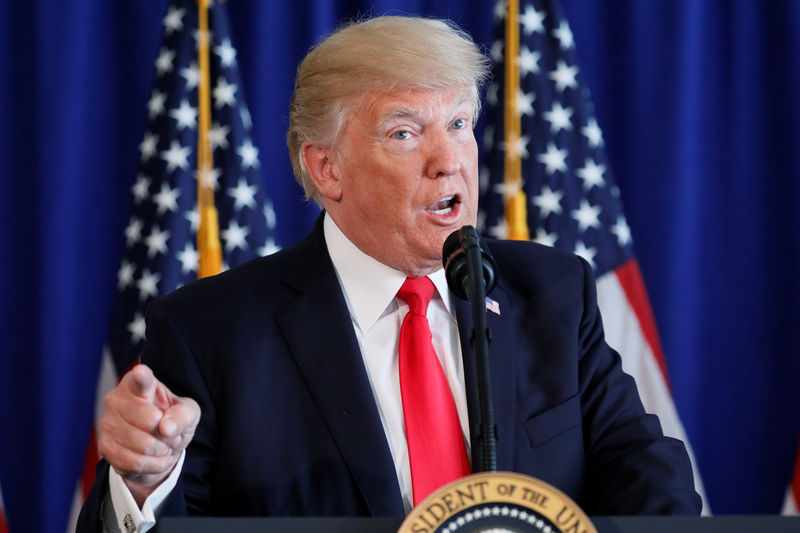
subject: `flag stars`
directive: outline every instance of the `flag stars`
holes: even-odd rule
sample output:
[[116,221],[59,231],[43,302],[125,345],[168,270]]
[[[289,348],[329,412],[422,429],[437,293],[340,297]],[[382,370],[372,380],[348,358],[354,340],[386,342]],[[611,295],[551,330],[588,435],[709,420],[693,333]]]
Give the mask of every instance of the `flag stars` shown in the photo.
[[223,66],[228,67],[232,66],[236,64],[236,50],[231,44],[230,39],[225,38],[222,43],[214,48],[214,52],[218,55]]
[[499,102],[499,84],[493,82],[489,84],[487,91],[487,102],[491,105],[497,105]]
[[151,119],[159,115],[164,112],[167,98],[166,94],[163,93],[156,90],[154,90],[149,100],[147,105],[149,118]]
[[184,215],[187,221],[189,222],[192,233],[196,233],[198,231],[200,218],[198,210],[195,205],[195,208],[184,213]]
[[177,258],[181,265],[181,270],[184,275],[197,271],[199,260],[199,255],[195,248],[191,242],[187,242],[183,250],[177,254]]
[[632,242],[630,229],[623,215],[619,215],[615,224],[610,227],[610,231],[617,237],[618,244],[622,247],[626,246]]
[[129,223],[124,232],[126,239],[126,245],[130,247],[138,242],[141,238],[141,234],[143,227],[142,221],[137,218],[132,217],[129,222]]
[[595,118],[591,118],[585,127],[581,129],[581,133],[586,137],[589,144],[592,148],[597,148],[603,144],[602,133],[601,129],[599,127]]
[[228,135],[231,129],[227,126],[221,125],[215,122],[212,126],[208,133],[208,136],[212,151],[216,149],[216,148],[227,149],[229,145],[228,140]]
[[179,108],[171,110],[169,114],[172,118],[176,120],[178,129],[194,129],[196,126],[197,110],[189,104],[188,100],[184,98],[181,103]]
[[231,252],[238,248],[246,251],[247,245],[246,238],[250,231],[250,230],[247,226],[241,227],[235,219],[232,219],[227,229],[221,232],[221,236],[225,241],[225,252]]
[[198,50],[202,42],[207,43],[211,42],[213,39],[213,33],[209,31],[200,31],[199,29],[192,32],[192,36],[195,42],[195,48]]
[[578,70],[576,66],[569,66],[563,60],[559,60],[557,64],[556,69],[549,74],[549,77],[555,82],[556,88],[559,92],[563,92],[567,88],[577,88],[577,82],[576,78]]
[[558,238],[556,234],[552,234],[547,232],[543,227],[539,227],[533,240],[538,243],[547,246],[554,247]]
[[157,205],[157,212],[159,216],[163,215],[166,211],[174,212],[178,209],[177,200],[181,193],[180,189],[176,187],[173,189],[169,187],[168,183],[162,183],[160,191],[153,197],[154,201]]
[[188,157],[190,153],[190,148],[182,146],[180,144],[177,140],[173,140],[169,150],[161,153],[161,157],[167,164],[167,172],[173,171],[177,168],[184,170],[188,169]]
[[576,170],[576,175],[583,180],[583,187],[587,192],[595,186],[602,187],[605,183],[603,175],[606,169],[605,165],[598,165],[592,158],[586,158],[584,167]]
[[199,83],[200,79],[200,73],[199,68],[196,62],[193,62],[190,66],[185,68],[181,69],[180,74],[186,81],[186,89],[191,90],[197,87]]
[[492,43],[490,50],[491,57],[495,63],[502,63],[504,58],[503,54],[504,44],[502,40],[497,40]]
[[524,185],[519,180],[510,180],[512,181],[505,182],[505,181],[497,183],[492,186],[492,192],[501,195],[506,199],[512,198],[520,193],[523,189]]
[[561,202],[564,193],[560,190],[553,191],[549,185],[544,185],[539,195],[532,198],[530,202],[539,208],[541,218],[544,219],[552,213],[561,214],[562,210]]
[[143,272],[142,276],[137,283],[137,288],[139,291],[139,297],[141,301],[146,301],[150,297],[158,297],[158,284],[162,276],[157,272],[153,273],[147,267]]
[[488,233],[494,237],[499,239],[503,239],[507,238],[508,234],[508,226],[504,216],[498,218],[496,225],[488,228]]
[[265,256],[273,254],[281,249],[276,243],[272,237],[266,239],[264,246],[259,248],[256,252],[261,256]]
[[574,251],[574,254],[579,256],[586,260],[591,266],[594,270],[596,268],[596,264],[594,258],[597,253],[597,249],[594,247],[586,247],[582,241],[577,241]]
[[222,174],[222,170],[218,168],[204,168],[198,170],[195,174],[195,176],[202,186],[206,188],[210,188],[215,191],[219,188],[219,180]]
[[525,46],[520,48],[520,54],[517,59],[520,77],[524,77],[528,74],[536,74],[540,72],[540,68],[538,63],[541,58],[540,52],[536,51],[532,51]]
[[491,184],[491,174],[489,168],[482,164],[479,171],[479,189],[481,197],[487,192]]
[[236,149],[237,154],[242,158],[242,166],[245,168],[257,168],[260,164],[258,157],[259,151],[252,143],[250,139],[246,139],[243,144]]
[[248,184],[245,178],[240,178],[236,187],[228,189],[228,195],[234,199],[234,209],[237,211],[244,207],[254,208],[256,204],[255,197],[257,187]]
[[183,27],[183,17],[186,10],[177,8],[175,6],[171,6],[167,14],[162,21],[165,28],[165,33],[170,34],[174,31],[180,31]]
[[139,145],[139,148],[142,162],[147,162],[150,158],[156,154],[157,150],[158,136],[155,135],[149,132],[145,133],[143,140]]
[[550,142],[547,147],[547,151],[545,153],[538,156],[538,160],[546,166],[546,171],[549,175],[553,175],[557,171],[565,172],[567,168],[566,165],[567,149],[558,149],[554,143]]
[[500,0],[495,4],[493,13],[495,21],[501,21],[505,19],[506,15],[507,2],[504,0]]
[[121,291],[133,283],[133,277],[135,270],[135,266],[126,259],[123,260],[117,274],[118,282],[117,288]]
[[157,57],[155,65],[156,65],[158,75],[162,75],[169,72],[173,71],[173,62],[176,54],[172,51],[167,49],[161,49],[158,57]]
[[126,326],[131,335],[131,342],[135,344],[145,340],[146,330],[146,323],[144,318],[140,312],[136,312],[133,320]]
[[526,93],[519,89],[517,89],[516,106],[516,112],[518,116],[526,115],[527,116],[533,116],[534,112],[533,107],[533,102],[536,96],[532,93]]
[[216,86],[213,90],[213,95],[215,102],[215,108],[220,109],[226,105],[232,106],[235,101],[235,93],[237,89],[237,85],[228,83],[224,78],[220,78]]
[[251,116],[249,111],[245,106],[241,106],[239,110],[239,114],[244,126],[247,131],[252,127],[252,121]]
[[486,233],[486,212],[483,210],[479,210],[476,221],[476,227],[480,233]]
[[570,120],[573,113],[572,108],[564,108],[559,101],[554,101],[553,105],[551,110],[544,113],[544,117],[550,124],[552,134],[556,134],[561,130],[572,131],[572,124]]
[[589,228],[600,228],[599,216],[601,211],[601,206],[591,206],[586,199],[582,199],[580,205],[579,209],[572,211],[572,218],[578,221],[579,229],[582,233]]
[[272,202],[267,201],[263,208],[263,214],[265,218],[266,224],[268,229],[274,229],[276,225],[276,214]]
[[545,14],[544,11],[538,11],[532,6],[529,3],[525,8],[524,12],[519,16],[519,22],[522,26],[524,35],[529,36],[535,33],[544,33],[544,27],[543,22],[545,18]]
[[565,50],[572,48],[574,44],[573,35],[566,20],[561,19],[558,29],[553,30],[553,36],[557,38],[560,43],[560,47]]
[[139,174],[133,187],[132,186],[132,191],[135,204],[139,204],[143,200],[147,199],[149,193],[150,179],[143,175]]
[[151,232],[145,240],[145,244],[147,247],[147,256],[152,259],[154,257],[159,253],[165,254],[167,251],[167,241],[170,237],[170,233],[167,229],[162,231],[159,227],[153,227]]
[[529,156],[529,152],[527,147],[530,141],[530,135],[523,135],[512,139],[509,148],[512,154],[519,156],[523,159],[527,159]]

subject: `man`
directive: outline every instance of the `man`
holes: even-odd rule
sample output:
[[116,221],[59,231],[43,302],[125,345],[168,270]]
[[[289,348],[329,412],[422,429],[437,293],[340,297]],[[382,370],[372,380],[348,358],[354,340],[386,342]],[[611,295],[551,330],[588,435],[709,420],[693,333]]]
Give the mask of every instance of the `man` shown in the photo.
[[[287,140],[295,174],[307,192],[325,211],[309,236],[292,248],[180,289],[150,307],[147,344],[140,364],[107,397],[100,446],[103,457],[97,482],[82,512],[79,530],[143,528],[164,514],[253,515],[402,515],[439,484],[470,471],[469,457],[478,457],[474,362],[468,341],[468,307],[450,295],[440,266],[444,238],[462,226],[476,224],[478,190],[477,147],[472,128],[479,109],[478,89],[488,76],[487,60],[465,34],[441,21],[399,17],[381,17],[342,28],[313,49],[299,66]],[[498,432],[498,467],[539,477],[561,488],[590,514],[699,513],[700,501],[693,489],[691,469],[683,444],[663,436],[656,418],[645,414],[632,379],[621,371],[619,356],[605,344],[589,266],[576,256],[530,243],[490,242],[500,280],[493,294],[502,311],[488,316],[493,335],[491,373]],[[450,419],[452,450],[441,457],[461,464],[423,487],[421,479],[439,465],[420,467],[430,453],[418,453],[411,406],[425,391],[407,392],[418,378],[403,377],[416,369],[403,362],[406,314],[410,309],[430,325],[435,371],[444,384],[447,407],[437,408],[431,432]],[[405,292],[408,283],[421,283],[434,292],[427,309],[418,312]]]

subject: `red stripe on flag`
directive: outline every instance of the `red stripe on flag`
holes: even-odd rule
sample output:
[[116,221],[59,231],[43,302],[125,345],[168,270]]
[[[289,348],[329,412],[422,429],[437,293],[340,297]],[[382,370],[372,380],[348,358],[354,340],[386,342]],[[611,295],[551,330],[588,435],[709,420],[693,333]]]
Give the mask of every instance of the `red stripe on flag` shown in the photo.
[[9,533],[9,531],[7,523],[2,509],[0,509],[0,533]]
[[615,270],[616,274],[630,304],[638,320],[644,336],[650,346],[660,370],[667,388],[672,394],[665,362],[654,318],[638,263],[635,259],[631,259]]

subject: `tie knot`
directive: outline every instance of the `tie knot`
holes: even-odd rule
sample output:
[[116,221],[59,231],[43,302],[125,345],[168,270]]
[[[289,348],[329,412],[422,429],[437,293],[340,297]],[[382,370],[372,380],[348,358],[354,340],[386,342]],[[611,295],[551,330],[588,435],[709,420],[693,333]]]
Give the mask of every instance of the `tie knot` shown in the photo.
[[398,292],[398,297],[404,300],[409,305],[410,311],[423,315],[426,315],[428,305],[435,289],[435,287],[429,278],[425,277],[419,278],[407,278]]

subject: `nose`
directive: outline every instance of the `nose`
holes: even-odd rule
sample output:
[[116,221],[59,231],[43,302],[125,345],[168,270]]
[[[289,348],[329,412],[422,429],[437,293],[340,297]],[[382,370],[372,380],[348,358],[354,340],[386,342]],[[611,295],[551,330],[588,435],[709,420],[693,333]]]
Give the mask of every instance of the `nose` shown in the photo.
[[435,133],[429,140],[429,149],[427,155],[427,170],[426,175],[433,179],[453,175],[457,173],[461,166],[458,147],[455,139],[451,138],[447,131]]

